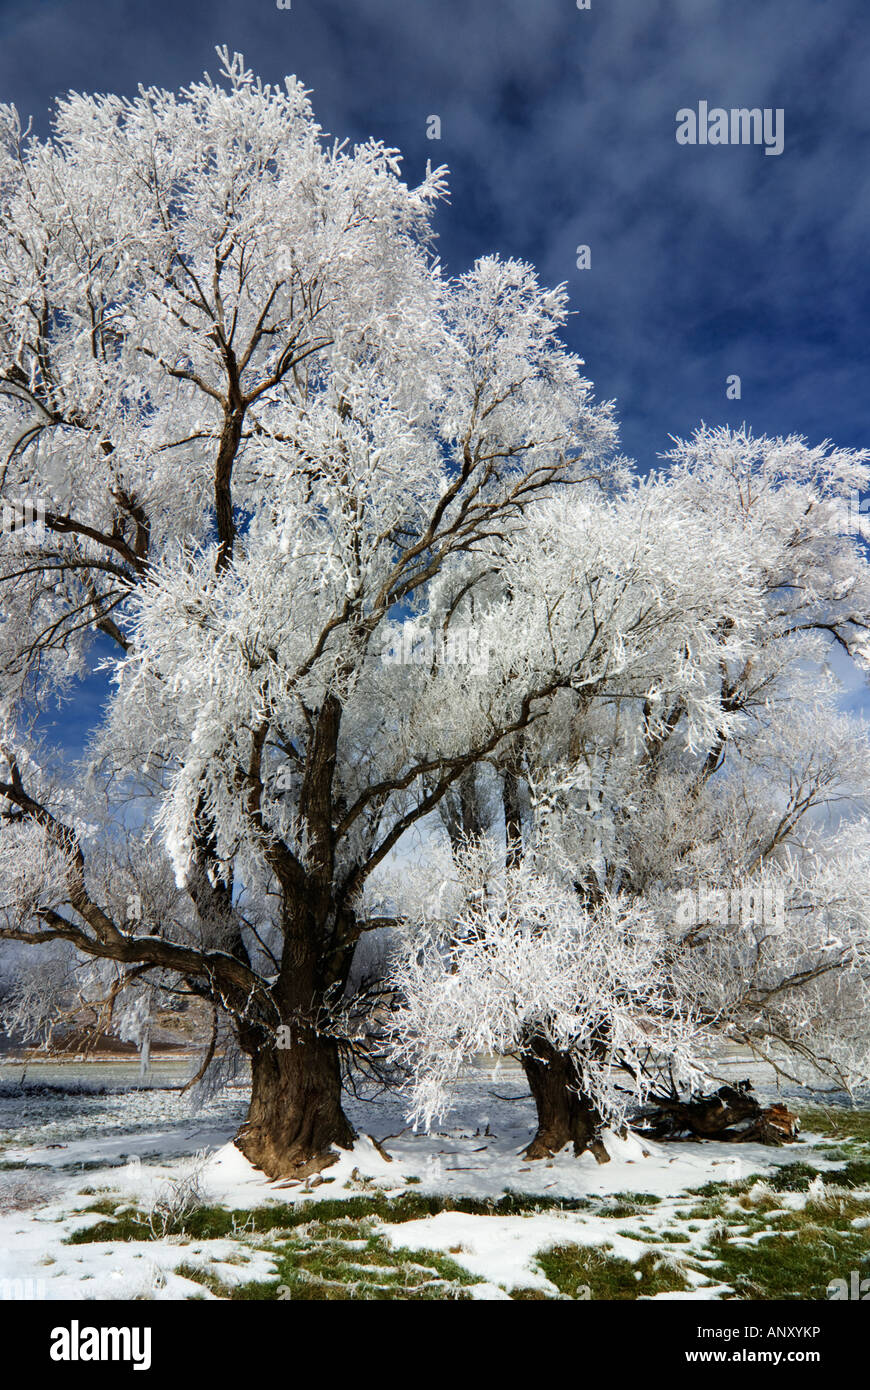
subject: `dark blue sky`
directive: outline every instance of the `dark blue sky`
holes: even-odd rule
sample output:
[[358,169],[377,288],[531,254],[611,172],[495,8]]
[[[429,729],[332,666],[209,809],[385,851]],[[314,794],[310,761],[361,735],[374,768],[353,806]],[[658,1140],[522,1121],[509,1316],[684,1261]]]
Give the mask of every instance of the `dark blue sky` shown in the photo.
[[[796,431],[854,446],[870,441],[870,394],[867,389],[868,251],[870,244],[870,7],[865,0],[593,0],[590,11],[579,11],[574,0],[294,0],[288,12],[262,0],[0,0],[0,95],[44,125],[52,95],[64,89],[133,91],[140,81],[176,87],[217,66],[212,48],[225,41],[270,80],[294,72],[313,90],[317,118],[333,135],[378,136],[404,151],[406,177],[416,179],[428,157],[451,168],[452,203],[440,213],[441,253],[451,271],[489,250],[530,258],[549,281],[567,280],[577,314],[569,332],[602,396],[617,397],[627,451],[645,464],[666,445],[668,432],[686,433],[698,422],[749,421],[758,431]],[[784,108],[786,145],[782,156],[765,156],[762,147],[677,146],[674,113],[705,98],[712,105]],[[742,401],[725,400],[725,378],[742,375]],[[575,246],[591,245],[592,270],[576,270]],[[426,140],[426,116],[441,116],[442,140]]]
[[[567,281],[575,310],[568,337],[585,358],[599,397],[617,399],[625,449],[647,468],[672,433],[688,434],[697,423],[749,423],[757,432],[796,432],[857,447],[870,443],[867,329],[870,232],[870,7],[867,0],[591,0],[591,10],[577,10],[575,0],[295,0],[286,12],[262,0],[0,0],[0,101],[12,101],[44,131],[52,95],[67,89],[133,91],[139,82],[177,87],[218,66],[213,45],[225,42],[270,81],[295,72],[311,90],[318,119],[329,133],[354,139],[375,135],[402,150],[406,178],[416,181],[427,158],[450,166],[452,201],[439,213],[440,253],[450,271],[462,271],[477,254],[494,251],[531,259],[547,281]],[[675,112],[701,100],[713,106],[784,108],[786,145],[781,156],[766,156],[762,147],[679,146],[675,139]],[[726,401],[725,379],[734,372],[742,377],[742,400]],[[577,270],[575,247],[591,246],[592,269]],[[441,116],[442,140],[426,140],[426,118]]]

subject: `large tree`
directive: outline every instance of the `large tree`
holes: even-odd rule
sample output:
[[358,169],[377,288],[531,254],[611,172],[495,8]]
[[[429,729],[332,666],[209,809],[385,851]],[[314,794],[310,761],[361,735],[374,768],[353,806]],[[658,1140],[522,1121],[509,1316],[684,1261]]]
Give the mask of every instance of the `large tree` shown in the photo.
[[[446,187],[440,170],[412,189],[400,179],[396,153],[373,141],[352,149],[325,140],[296,79],[269,88],[224,51],[222,81],[204,80],[177,94],[149,88],[134,99],[72,94],[58,103],[50,139],[31,136],[10,107],[0,110],[0,496],[35,508],[43,521],[6,531],[0,541],[4,910],[0,937],[39,947],[68,942],[112,1001],[123,990],[183,992],[209,1001],[251,1060],[253,1098],[238,1144],[272,1176],[311,1171],[354,1137],[341,1105],[340,1044],[334,1015],[361,935],[380,924],[366,906],[372,878],[405,836],[479,763],[506,750],[580,670],[579,653],[542,644],[516,662],[460,659],[478,609],[511,604],[499,557],[539,497],[602,486],[619,471],[610,408],[593,405],[580,361],[559,342],[566,294],[541,288],[529,266],[489,257],[450,281],[432,255],[431,211]],[[86,765],[55,773],[30,732],[33,716],[53,695],[70,695],[100,665],[115,682]],[[425,626],[424,658],[390,647],[407,619]],[[170,861],[183,901],[166,877]]]

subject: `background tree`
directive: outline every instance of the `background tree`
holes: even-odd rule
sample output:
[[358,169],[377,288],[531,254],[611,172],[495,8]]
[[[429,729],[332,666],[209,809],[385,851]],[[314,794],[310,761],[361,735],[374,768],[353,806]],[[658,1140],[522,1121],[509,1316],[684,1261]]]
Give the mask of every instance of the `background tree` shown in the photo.
[[[523,732],[521,756],[465,789],[475,805],[445,814],[456,863],[452,891],[415,912],[426,946],[415,956],[416,935],[394,973],[408,1006],[397,1045],[404,1060],[416,1058],[415,1113],[427,1121],[447,1101],[449,1081],[466,1059],[486,1049],[519,1057],[537,1102],[539,1127],[528,1154],[541,1157],[571,1143],[585,1148],[605,1123],[621,1122],[627,1102],[698,1083],[718,1036],[739,1041],[794,1078],[852,1088],[870,1071],[866,1032],[870,947],[866,804],[870,770],[866,724],[839,709],[842,683],[828,662],[837,651],[843,673],[865,669],[870,590],[863,546],[843,528],[844,501],[866,478],[865,455],[704,429],[676,448],[662,473],[612,501],[545,501],[528,517],[515,561],[505,554],[499,573],[509,580],[515,662],[537,641],[583,656],[571,685]],[[671,1001],[674,1042],[648,1013],[628,970],[601,974],[603,961],[622,961],[642,921],[648,985]],[[648,1049],[615,1021],[628,1001],[637,1026],[648,1030]],[[483,825],[482,853],[467,857]]]

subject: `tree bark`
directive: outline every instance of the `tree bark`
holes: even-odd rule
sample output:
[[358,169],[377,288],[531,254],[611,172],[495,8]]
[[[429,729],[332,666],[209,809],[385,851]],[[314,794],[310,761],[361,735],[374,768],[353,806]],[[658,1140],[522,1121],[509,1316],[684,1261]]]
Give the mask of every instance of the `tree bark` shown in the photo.
[[536,1159],[550,1157],[571,1143],[576,1156],[587,1150],[593,1153],[599,1163],[609,1162],[609,1156],[600,1138],[601,1120],[592,1101],[580,1090],[575,1064],[571,1057],[558,1051],[545,1039],[536,1036],[520,1059],[536,1106],[538,1126],[534,1139],[524,1152],[525,1158]]
[[295,1037],[292,1046],[283,1050],[270,1041],[256,1049],[249,1047],[252,1075],[252,1090],[248,1116],[236,1138],[236,1145],[252,1164],[272,1178],[305,1178],[337,1161],[336,1148],[350,1148],[357,1136],[341,1106],[342,1085],[338,1049],[334,1040],[309,1033],[304,1037]]
[[520,760],[520,751],[523,743],[519,740],[503,772],[502,792],[503,808],[505,826],[506,868],[515,867],[521,861],[523,853],[523,835],[522,812],[520,800],[520,784],[517,766]]

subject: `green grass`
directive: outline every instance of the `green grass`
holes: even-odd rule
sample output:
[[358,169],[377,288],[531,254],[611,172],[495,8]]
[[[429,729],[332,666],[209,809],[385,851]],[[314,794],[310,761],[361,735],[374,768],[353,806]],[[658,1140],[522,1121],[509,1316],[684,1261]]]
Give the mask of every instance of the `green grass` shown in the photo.
[[826,1226],[805,1225],[786,1233],[773,1235],[752,1245],[726,1239],[712,1240],[709,1247],[718,1260],[717,1273],[721,1281],[731,1285],[737,1298],[756,1300],[826,1300],[828,1285],[836,1278],[847,1276],[851,1270],[860,1270],[862,1279],[870,1275],[870,1251],[865,1233],[834,1232]]
[[692,1287],[680,1270],[655,1252],[647,1252],[636,1262],[611,1254],[605,1247],[589,1247],[566,1243],[541,1253],[536,1257],[540,1269],[562,1294],[572,1299],[636,1300],[641,1295],[650,1296],[666,1292],[687,1290]]
[[[764,1179],[767,1184],[775,1193],[803,1193],[807,1191],[810,1185],[819,1174],[818,1169],[804,1162],[798,1161],[778,1168]],[[749,1186],[755,1186],[754,1182],[750,1179]]]
[[222,1282],[215,1273],[186,1262],[177,1268],[178,1273],[230,1301],[334,1301],[338,1300],[389,1301],[461,1301],[470,1298],[469,1287],[479,1281],[444,1254],[431,1251],[411,1251],[393,1247],[374,1231],[372,1220],[349,1220],[330,1222],[313,1222],[298,1229],[291,1236],[266,1246],[275,1259],[277,1273],[273,1278],[232,1285]]
[[661,1198],[652,1194],[638,1193],[621,1193],[617,1199],[608,1199],[602,1210],[602,1215],[619,1219],[631,1218],[640,1214],[646,1208],[657,1205],[661,1202]]
[[763,1182],[775,1192],[806,1193],[814,1179],[821,1177],[825,1184],[855,1188],[862,1188],[870,1185],[870,1161],[866,1158],[852,1159],[839,1169],[820,1169],[803,1161],[799,1161],[781,1166],[764,1175],[756,1175],[734,1182],[718,1181],[709,1183],[700,1188],[690,1190],[689,1195],[706,1199],[696,1205],[689,1214],[691,1219],[704,1214],[711,1205],[715,1208],[723,1196],[748,1193],[758,1184]]
[[[243,1228],[257,1234],[293,1229],[313,1221],[325,1222],[344,1218],[359,1219],[371,1217],[394,1223],[403,1223],[451,1211],[474,1215],[514,1215],[554,1211],[584,1211],[593,1209],[594,1204],[586,1199],[551,1199],[508,1192],[498,1199],[479,1199],[430,1194],[408,1193],[392,1199],[377,1192],[348,1198],[324,1199],[295,1204],[275,1204],[247,1210],[236,1210],[215,1206],[203,1206],[184,1218],[178,1231],[197,1239],[214,1239],[233,1235]],[[83,1212],[104,1215],[109,1219],[71,1233],[68,1244],[84,1244],[114,1241],[152,1239],[146,1214],[128,1208],[121,1210],[123,1203],[101,1201],[86,1207]]]
[[[687,1218],[717,1221],[706,1242],[705,1253],[716,1261],[715,1278],[733,1289],[732,1297],[755,1300],[826,1300],[831,1282],[858,1270],[863,1279],[870,1274],[870,1229],[855,1229],[853,1221],[870,1216],[870,1164],[867,1147],[870,1119],[865,1111],[807,1112],[802,1116],[805,1128],[825,1134],[852,1155],[840,1168],[822,1170],[803,1160],[784,1165],[763,1176],[756,1175],[736,1183],[715,1183],[698,1190]],[[820,1195],[805,1196],[819,1177],[824,1185]],[[795,1211],[788,1200],[792,1193],[807,1197]]]
[[870,1145],[870,1110],[812,1107],[800,1111],[801,1125],[804,1130],[823,1137],[852,1144]]

